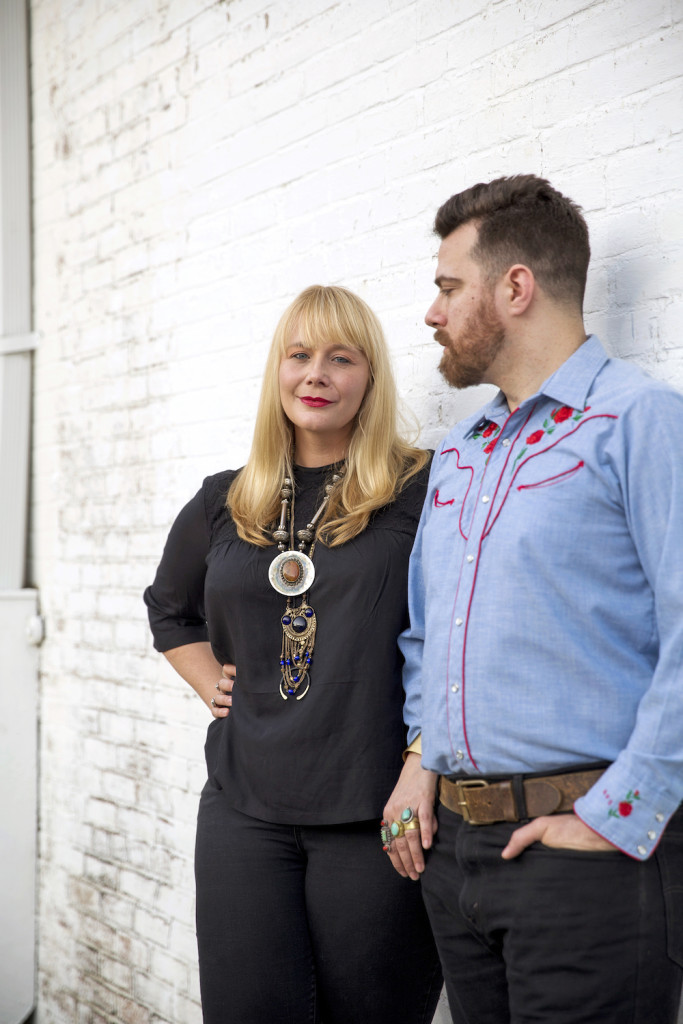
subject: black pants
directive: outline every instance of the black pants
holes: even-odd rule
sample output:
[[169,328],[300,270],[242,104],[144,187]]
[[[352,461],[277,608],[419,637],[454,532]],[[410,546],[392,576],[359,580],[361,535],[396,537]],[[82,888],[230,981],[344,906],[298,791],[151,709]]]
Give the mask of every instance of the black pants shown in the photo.
[[683,974],[683,811],[678,810],[652,858],[641,863],[619,852],[579,852],[551,849],[536,842],[512,862],[499,857],[516,825],[501,824],[474,826],[464,823],[461,817],[439,806],[439,830],[421,884],[442,961],[454,1024],[675,1024]]
[[256,820],[232,809],[223,791],[208,782],[201,796],[196,847],[197,919],[202,1004],[205,1024],[406,1024],[430,1024],[442,984],[439,963],[418,884],[400,878],[381,848],[378,821],[319,827],[280,825]]

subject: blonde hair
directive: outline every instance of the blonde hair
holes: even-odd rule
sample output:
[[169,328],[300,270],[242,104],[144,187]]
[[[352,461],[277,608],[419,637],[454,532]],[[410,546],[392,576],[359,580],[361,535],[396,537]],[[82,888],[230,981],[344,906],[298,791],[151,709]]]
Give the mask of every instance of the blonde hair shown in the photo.
[[247,463],[232,483],[226,502],[241,538],[261,547],[274,543],[269,531],[279,516],[281,486],[285,476],[293,477],[294,430],[281,405],[278,367],[295,330],[303,347],[315,349],[322,344],[341,344],[359,349],[369,361],[370,381],[356,418],[346,458],[346,473],[330,499],[318,531],[319,540],[331,546],[340,545],[364,531],[373,512],[394,500],[409,478],[425,465],[428,453],[411,445],[399,435],[396,388],[385,338],[377,317],[363,300],[343,287],[314,285],[303,291],[286,310],[276,328],[265,368],[251,451]]

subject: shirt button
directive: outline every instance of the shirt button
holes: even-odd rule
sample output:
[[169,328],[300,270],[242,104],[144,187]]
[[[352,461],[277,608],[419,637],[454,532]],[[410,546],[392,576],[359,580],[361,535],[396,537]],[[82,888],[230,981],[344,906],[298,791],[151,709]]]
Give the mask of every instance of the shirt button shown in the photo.
[[663,822],[664,818],[664,816],[661,812],[654,815],[657,822]]
[[646,855],[647,851],[645,847],[641,845],[640,844],[637,848],[637,852],[642,856]]
[[656,838],[656,832],[652,830],[649,830],[647,834],[649,839],[653,842]]
[[490,499],[491,498],[487,495],[484,495],[482,498],[482,502],[484,503],[488,503]]
[[461,626],[463,623],[463,619],[461,618],[456,618],[455,621],[456,626]]
[[472,563],[474,561],[474,557],[472,554],[468,554],[466,557],[466,559],[468,563]]
[[457,750],[456,753],[456,760],[460,761],[464,759],[464,754],[461,750]]
[[451,687],[452,692],[457,693],[459,690],[459,685],[457,684],[453,684]]
[[511,443],[510,439],[508,438],[504,438],[501,442],[501,443],[504,447],[508,447]]

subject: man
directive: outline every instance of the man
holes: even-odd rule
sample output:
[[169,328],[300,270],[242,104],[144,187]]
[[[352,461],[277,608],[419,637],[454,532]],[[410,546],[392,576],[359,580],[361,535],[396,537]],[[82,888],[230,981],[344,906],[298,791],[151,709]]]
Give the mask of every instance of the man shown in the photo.
[[683,974],[683,626],[683,396],[628,364],[608,358],[596,337],[585,337],[582,306],[589,256],[588,230],[578,207],[540,178],[525,174],[478,185],[450,198],[437,213],[435,230],[441,238],[436,279],[438,294],[425,318],[444,350],[439,370],[453,387],[492,383],[501,390],[484,408],[455,427],[435,452],[427,499],[410,564],[410,629],[402,636],[410,749],[401,778],[385,809],[384,841],[396,869],[421,881],[445,974],[451,1012],[456,1024],[674,1024]]

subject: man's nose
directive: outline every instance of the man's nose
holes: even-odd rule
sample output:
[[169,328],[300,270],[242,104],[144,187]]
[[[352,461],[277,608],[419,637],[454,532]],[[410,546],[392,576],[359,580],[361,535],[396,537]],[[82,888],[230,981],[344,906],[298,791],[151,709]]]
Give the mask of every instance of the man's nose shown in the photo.
[[446,323],[446,318],[440,308],[438,301],[437,299],[429,308],[425,316],[425,323],[430,327],[443,327]]

